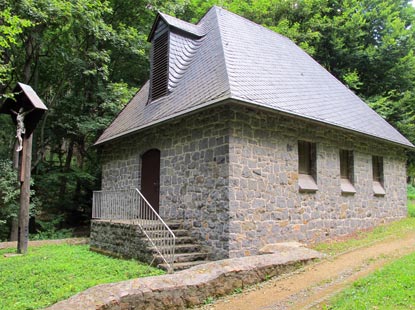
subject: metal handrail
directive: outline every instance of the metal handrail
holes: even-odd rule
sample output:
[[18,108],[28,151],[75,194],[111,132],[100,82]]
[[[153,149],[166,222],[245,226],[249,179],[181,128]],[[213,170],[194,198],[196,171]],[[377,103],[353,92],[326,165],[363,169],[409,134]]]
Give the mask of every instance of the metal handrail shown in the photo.
[[155,210],[144,196],[137,188],[129,189],[105,191],[93,191],[93,198],[92,218],[108,220],[131,220],[139,226],[153,248],[168,266],[168,271],[173,272],[173,265],[175,257],[175,249],[176,237],[173,232]]

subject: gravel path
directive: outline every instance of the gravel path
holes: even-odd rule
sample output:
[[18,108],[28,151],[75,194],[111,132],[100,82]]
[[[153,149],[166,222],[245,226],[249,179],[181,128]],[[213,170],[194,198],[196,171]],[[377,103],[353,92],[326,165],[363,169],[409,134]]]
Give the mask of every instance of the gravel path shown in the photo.
[[389,238],[369,246],[349,251],[334,257],[330,257],[293,273],[269,281],[245,290],[243,293],[219,299],[214,304],[204,306],[197,309],[212,310],[229,310],[233,309],[244,310],[256,310],[315,309],[321,309],[326,300],[358,279],[369,274],[390,262],[415,251],[415,233],[410,233],[401,238]]

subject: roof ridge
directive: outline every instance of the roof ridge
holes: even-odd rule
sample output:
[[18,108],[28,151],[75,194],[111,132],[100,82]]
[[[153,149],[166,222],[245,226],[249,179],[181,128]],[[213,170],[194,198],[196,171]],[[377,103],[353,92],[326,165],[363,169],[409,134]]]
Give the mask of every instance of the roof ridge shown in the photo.
[[173,19],[177,21],[180,21],[181,23],[185,23],[189,25],[189,26],[193,26],[197,27],[199,25],[191,23],[187,21],[181,19],[169,14],[161,12],[162,11],[158,11],[158,15],[159,14],[163,17],[167,17]]
[[172,27],[199,37],[201,37],[205,35],[206,34],[206,30],[203,26],[203,24],[200,24],[201,20],[196,24],[191,23],[173,16],[160,12],[158,12],[158,16],[160,16],[168,25]]
[[243,16],[237,14],[233,12],[222,7],[216,5],[212,7],[214,7],[225,12],[230,14],[240,19],[242,19],[246,22],[256,27],[258,27],[262,28],[275,35],[277,35],[284,39],[289,41],[292,42],[292,40],[285,36],[261,24],[255,23],[254,21],[250,20]]
[[220,23],[220,19],[218,15],[218,9],[222,9],[220,7],[214,6],[210,9],[214,9],[215,11],[216,22],[217,24],[220,41],[221,52],[223,59],[225,68],[224,69],[226,76],[227,88],[229,92],[229,96],[231,99],[232,95],[232,89],[230,81],[228,69],[227,58],[225,52],[224,43],[222,33],[222,29]]

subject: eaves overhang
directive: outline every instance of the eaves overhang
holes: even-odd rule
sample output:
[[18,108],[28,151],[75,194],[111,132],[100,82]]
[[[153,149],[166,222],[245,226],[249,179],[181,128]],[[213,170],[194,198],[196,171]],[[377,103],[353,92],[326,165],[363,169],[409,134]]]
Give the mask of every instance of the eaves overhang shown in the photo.
[[410,141],[406,144],[398,141],[387,139],[351,128],[350,128],[327,122],[323,120],[310,117],[306,117],[291,111],[287,111],[280,109],[271,108],[266,105],[233,96],[226,95],[221,97],[204,103],[194,107],[192,109],[181,111],[169,116],[155,120],[142,126],[139,126],[118,134],[107,138],[95,143],[94,146],[98,146],[123,137],[134,134],[141,131],[183,117],[199,112],[204,109],[214,107],[222,104],[233,103],[252,108],[258,108],[264,111],[276,113],[286,116],[295,118],[299,120],[305,121],[335,129],[370,138],[380,141],[384,143],[388,143],[408,149],[413,149],[415,147]]

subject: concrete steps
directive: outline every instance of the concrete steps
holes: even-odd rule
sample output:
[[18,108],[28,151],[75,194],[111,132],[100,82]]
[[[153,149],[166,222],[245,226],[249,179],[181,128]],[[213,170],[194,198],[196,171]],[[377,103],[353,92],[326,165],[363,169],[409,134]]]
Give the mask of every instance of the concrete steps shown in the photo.
[[[167,224],[176,236],[175,257],[173,266],[175,271],[186,269],[200,264],[207,263],[208,253],[203,251],[201,245],[196,242],[198,241],[194,239],[187,230],[183,229],[181,222],[175,221],[173,222],[168,222]],[[168,270],[168,265],[164,262],[162,258],[155,250],[150,248],[153,252],[154,260],[155,265],[161,269]]]
[[[199,252],[201,248],[201,246],[197,244],[193,243],[193,240],[191,240],[192,243],[188,243],[176,244],[175,249],[175,253],[188,253]],[[170,248],[170,246],[166,246],[162,247],[159,247],[160,250],[166,250]],[[154,251],[156,250],[152,247],[150,247],[150,250]]]
[[[176,245],[186,244],[193,243],[193,238],[191,236],[187,236],[182,234],[181,236],[177,236],[176,234]],[[162,240],[162,238],[155,238],[152,240],[158,241]],[[187,234],[187,231],[186,232]]]

